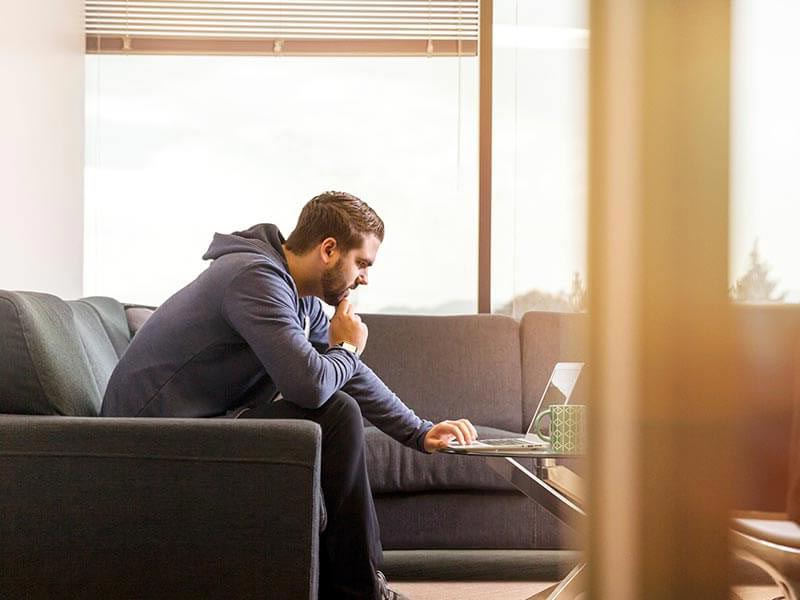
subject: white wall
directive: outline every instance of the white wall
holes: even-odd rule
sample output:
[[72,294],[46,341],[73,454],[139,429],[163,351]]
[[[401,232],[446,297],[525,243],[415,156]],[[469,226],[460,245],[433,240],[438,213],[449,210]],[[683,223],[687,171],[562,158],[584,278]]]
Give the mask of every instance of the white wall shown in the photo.
[[66,298],[79,297],[82,291],[83,247],[84,96],[84,67],[83,0],[1,0],[0,5],[0,289],[45,291]]

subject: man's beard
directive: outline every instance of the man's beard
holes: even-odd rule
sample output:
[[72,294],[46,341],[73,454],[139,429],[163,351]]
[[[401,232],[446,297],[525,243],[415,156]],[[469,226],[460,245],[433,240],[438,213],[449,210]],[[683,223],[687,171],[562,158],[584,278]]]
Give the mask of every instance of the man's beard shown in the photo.
[[344,279],[341,261],[339,261],[331,268],[323,272],[322,279],[322,284],[323,298],[326,303],[332,306],[336,306],[348,295],[347,293],[351,285]]

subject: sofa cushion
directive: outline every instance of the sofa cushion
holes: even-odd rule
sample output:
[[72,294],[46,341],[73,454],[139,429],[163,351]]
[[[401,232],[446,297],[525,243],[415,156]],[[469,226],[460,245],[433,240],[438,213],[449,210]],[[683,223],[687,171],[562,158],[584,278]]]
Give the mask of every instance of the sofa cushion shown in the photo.
[[382,546],[386,550],[451,549],[551,549],[577,548],[581,547],[581,539],[574,531],[531,499],[518,492],[446,491],[420,494],[386,494],[377,496],[375,505],[379,520]]
[[[516,489],[485,464],[486,459],[479,457],[435,453],[428,455],[402,445],[371,425],[365,431],[367,446],[367,464],[371,488],[375,494],[433,491],[460,490],[508,491]],[[501,437],[519,435],[512,432],[477,425],[479,438]]]
[[104,394],[109,379],[119,359],[116,349],[110,339],[101,319],[90,304],[77,301],[67,303],[72,310],[74,323],[78,333],[78,337],[84,357],[88,364],[92,373],[94,386],[101,400]]
[[155,307],[136,305],[129,305],[125,304],[125,314],[127,321],[128,329],[132,338],[155,311]]
[[131,335],[123,306],[117,300],[107,297],[87,297],[79,300],[67,302],[72,306],[81,305],[89,305],[96,314],[118,358],[120,358],[130,343]]
[[363,315],[370,332],[363,359],[400,398],[420,416],[436,422],[446,419],[468,418],[474,423],[517,432],[521,431],[521,387],[519,333],[518,322],[508,317],[493,315],[436,316],[388,315]]
[[119,327],[124,321],[123,307],[110,298],[96,298],[67,302],[49,294],[0,291],[0,413],[94,416],[98,413],[108,379],[125,345],[126,330]]

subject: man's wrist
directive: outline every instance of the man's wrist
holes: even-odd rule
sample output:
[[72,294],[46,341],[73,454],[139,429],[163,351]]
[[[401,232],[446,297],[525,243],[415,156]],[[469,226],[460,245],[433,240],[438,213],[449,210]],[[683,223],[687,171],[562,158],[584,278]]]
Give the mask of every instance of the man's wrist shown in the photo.
[[434,425],[432,422],[425,422],[421,434],[418,438],[418,449],[425,453],[429,454],[433,452],[427,449],[426,444],[427,438],[430,432]]
[[356,345],[346,341],[341,341],[335,345],[339,347],[354,353],[358,355],[358,348]]

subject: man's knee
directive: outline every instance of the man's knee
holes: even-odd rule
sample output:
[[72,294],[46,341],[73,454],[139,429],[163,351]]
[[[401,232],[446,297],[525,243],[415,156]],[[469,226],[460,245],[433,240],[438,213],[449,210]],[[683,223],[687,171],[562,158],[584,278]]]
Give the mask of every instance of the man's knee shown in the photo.
[[331,396],[327,402],[333,409],[351,416],[361,416],[360,408],[357,402],[353,397],[346,393],[341,391],[337,391]]
[[328,410],[336,414],[336,421],[345,422],[351,425],[359,428],[363,428],[363,420],[360,408],[356,400],[350,395],[340,391],[336,391],[328,400],[326,404],[329,405]]

